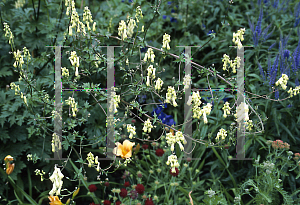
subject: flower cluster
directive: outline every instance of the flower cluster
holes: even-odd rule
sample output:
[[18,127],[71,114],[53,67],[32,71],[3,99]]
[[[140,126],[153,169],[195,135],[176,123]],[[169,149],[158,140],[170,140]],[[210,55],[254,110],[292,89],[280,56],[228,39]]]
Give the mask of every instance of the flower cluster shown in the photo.
[[233,33],[233,39],[232,41],[236,44],[234,45],[238,45],[238,47],[240,50],[242,46],[241,41],[242,41],[244,40],[243,35],[245,32],[245,28],[242,29],[242,27],[237,33]]
[[4,24],[5,37],[8,37],[9,41],[9,44],[11,44],[13,40],[14,37],[8,25],[6,25],[8,24],[4,22],[3,24]]
[[151,62],[154,63],[154,60],[155,56],[152,48],[149,48],[146,53],[143,60],[145,62],[148,60],[146,59],[151,59]]
[[22,56],[20,51],[18,49],[17,52],[14,52],[14,57],[16,61],[15,62],[13,65],[15,68],[18,66],[18,62],[19,64],[20,69],[24,63],[23,58],[23,56]]
[[[85,7],[83,15],[83,21],[85,21],[87,25],[88,31],[92,30],[91,29],[89,26],[90,21],[92,23],[93,23],[92,16],[92,15],[88,7]],[[93,27],[93,31],[95,31],[96,22],[94,22]]]
[[77,103],[75,103],[75,99],[71,97],[70,96],[68,100],[65,100],[67,105],[71,105],[73,116],[74,117],[76,117],[76,113],[74,112],[78,111],[77,107]]
[[42,169],[42,173],[39,169],[36,169],[35,172],[36,175],[40,175],[41,177],[41,181],[45,180],[44,179],[43,176],[45,173]]
[[128,27],[127,36],[131,38],[133,34],[134,27],[136,26],[136,23],[134,19],[130,18],[131,19],[127,21],[128,25]]
[[137,22],[139,22],[139,18],[141,18],[142,20],[143,16],[142,11],[139,5],[136,9],[136,13],[135,17]]
[[62,67],[61,70],[62,68],[62,76],[64,77],[68,77],[69,75],[69,71],[70,70],[66,69],[66,67]]
[[285,142],[284,144],[283,141],[279,140],[274,141],[272,143],[272,147],[277,150],[278,149],[287,149],[287,151],[290,147],[290,145],[289,144]]
[[193,95],[189,97],[189,99],[187,103],[187,105],[191,105],[192,101],[193,103],[193,118],[201,119],[200,118],[203,114],[204,122],[206,124],[208,123],[206,115],[210,114],[212,106],[210,103],[209,103],[201,109],[200,108],[201,102],[200,100],[201,98],[199,94],[199,91],[195,92],[193,92]]
[[132,139],[133,135],[136,135],[135,128],[136,130],[135,126],[131,126],[130,124],[127,124],[127,131],[130,132],[129,138]]
[[237,114],[234,114],[235,117],[237,122],[240,122],[244,117],[244,121],[248,121],[249,119],[248,112],[249,110],[248,105],[243,102],[237,107]]
[[296,86],[298,87],[295,87],[295,89],[292,89],[291,86],[289,91],[286,91],[291,95],[288,97],[292,97],[297,95],[298,93],[299,95],[300,90],[300,86]]
[[216,140],[219,140],[220,136],[221,137],[223,141],[225,139],[227,135],[227,131],[225,129],[221,128],[217,134]]
[[230,59],[228,55],[224,54],[223,57],[222,61],[223,63],[223,70],[227,70],[227,63],[229,63],[231,68],[234,70],[231,72],[236,73],[236,67],[237,69],[240,65],[240,61],[241,61],[240,57],[237,56],[233,62]]
[[231,108],[230,109],[229,104],[230,103],[226,102],[223,107],[222,110],[223,108],[224,112],[223,117],[226,118],[228,113],[229,116]]
[[88,163],[88,167],[92,167],[94,164],[98,166],[97,167],[96,169],[99,173],[100,169],[100,162],[98,162],[98,157],[97,155],[94,159],[94,155],[90,152],[89,152],[86,159],[87,159]]
[[266,173],[269,174],[270,174],[272,170],[274,167],[274,163],[272,163],[268,161],[265,162],[264,161],[262,166],[265,170],[266,168]]
[[[75,8],[75,4],[74,0],[67,0],[65,1],[65,5],[67,8],[66,15],[70,16],[70,8],[72,13],[71,18],[71,24],[73,24],[69,26],[69,36],[72,36],[72,29],[76,27],[77,24],[77,33],[83,32],[84,37],[86,35],[85,26],[82,22],[80,22],[78,13],[77,12]],[[85,9],[85,15],[83,16],[84,20],[91,20],[92,23],[91,15],[88,15],[88,11],[89,10]],[[95,29],[95,24],[94,22],[93,29],[94,31]],[[81,30],[82,28],[82,32]]]
[[[176,93],[174,87],[168,86],[168,92],[166,94],[166,99],[165,103],[169,103],[172,104],[175,108],[177,105],[177,104],[175,100],[176,100]],[[171,99],[172,103],[170,101]]]
[[159,78],[156,80],[155,89],[159,91],[158,92],[160,91],[163,84],[163,81]]
[[250,131],[252,130],[253,125],[253,121],[251,120],[249,120],[244,123],[247,125],[246,129]]
[[170,39],[170,35],[165,33],[163,37],[163,44],[162,48],[167,48],[165,49],[170,50],[169,42],[172,41]]
[[115,114],[117,112],[117,108],[119,107],[118,103],[120,103],[120,95],[116,95],[116,92],[113,90],[117,89],[112,86],[111,89],[112,89],[111,96],[112,100],[111,98],[111,104],[109,108],[109,110],[111,113],[114,109]]
[[76,54],[76,51],[72,51],[71,53],[71,57],[69,57],[70,61],[73,67],[74,65],[76,69],[75,73],[75,76],[78,76],[78,72],[79,62],[79,58]]
[[63,183],[62,179],[64,176],[61,172],[59,167],[58,169],[56,164],[55,166],[55,169],[53,173],[50,177],[50,181],[51,180],[53,184],[53,188],[52,189],[49,193],[50,196],[53,196],[53,194],[58,195],[60,195],[60,191]]
[[52,148],[52,152],[56,152],[56,148],[59,150],[63,149],[61,147],[61,140],[60,140],[58,135],[55,133],[53,133],[52,138],[51,144]]
[[150,86],[150,77],[151,75],[154,80],[155,76],[155,70],[157,69],[153,68],[153,65],[150,65],[147,69],[148,72],[146,85],[149,86]]
[[126,39],[127,37],[127,31],[126,24],[124,20],[121,20],[119,24],[118,33],[119,37],[120,35],[122,39]]
[[[16,85],[13,81],[10,85],[11,89],[14,89],[15,91],[15,95],[19,95],[19,91],[20,91],[19,85]],[[22,93],[20,94],[22,99],[23,99],[25,104],[28,105],[27,102],[26,96],[22,94],[24,93],[20,92]]]
[[144,132],[147,132],[147,130],[149,134],[151,132],[151,128],[153,128],[153,126],[151,124],[150,119],[147,119],[147,121],[145,121],[143,129]]
[[175,136],[170,132],[166,135],[166,139],[169,146],[171,146],[171,150],[173,153],[174,149],[174,146],[176,142],[179,144],[181,151],[185,150],[184,149],[183,144],[182,146],[181,141],[184,145],[185,144],[187,143],[183,135],[182,136],[182,132],[178,131]]
[[295,153],[294,156],[295,154],[294,160],[298,161],[300,157],[300,153]]
[[177,160],[177,156],[172,154],[173,155],[168,156],[168,161],[165,163],[168,165],[170,165],[171,162],[172,172],[172,173],[176,173],[176,171],[175,167],[177,167],[178,169],[179,165],[179,164]]
[[288,77],[286,74],[282,74],[282,77],[274,84],[277,86],[280,84],[282,88],[282,89],[286,90],[287,86],[286,85],[289,78]]
[[92,184],[88,186],[89,192],[95,192],[97,189],[96,185]]
[[183,83],[183,85],[185,85],[184,89],[188,89],[191,83],[191,79],[190,75],[185,75]]

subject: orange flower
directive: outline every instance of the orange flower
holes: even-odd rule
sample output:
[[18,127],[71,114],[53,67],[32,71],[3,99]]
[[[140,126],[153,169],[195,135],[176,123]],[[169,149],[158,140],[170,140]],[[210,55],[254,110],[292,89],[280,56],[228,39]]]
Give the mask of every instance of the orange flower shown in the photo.
[[121,143],[117,142],[116,145],[117,147],[114,148],[113,153],[114,154],[117,156],[121,156],[123,159],[126,158],[130,158],[132,155],[132,149],[133,145],[135,145],[134,141],[133,143],[128,140],[126,140],[123,142],[123,146]]
[[13,164],[11,164],[8,162],[6,170],[6,172],[9,176],[13,171],[15,166],[14,162]]
[[13,157],[11,155],[7,155],[4,160],[6,165],[6,173],[9,175],[13,172],[15,164],[10,162],[13,161]]
[[49,196],[48,199],[50,200],[49,204],[52,205],[63,205],[63,203],[59,200],[58,196]]

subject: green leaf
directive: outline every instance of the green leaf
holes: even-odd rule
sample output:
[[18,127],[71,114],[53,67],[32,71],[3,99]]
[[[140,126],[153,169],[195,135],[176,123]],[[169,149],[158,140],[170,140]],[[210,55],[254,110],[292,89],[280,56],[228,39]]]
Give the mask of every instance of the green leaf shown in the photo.
[[290,131],[284,124],[279,121],[278,120],[278,124],[290,135],[288,136],[291,136],[294,142],[295,144],[296,142],[295,138]]
[[[70,158],[69,161],[73,167],[75,171],[79,177],[79,178],[83,184],[86,188],[86,190],[89,190],[88,187],[89,186],[87,182],[85,181],[83,176],[80,169],[79,171],[78,169],[74,164]],[[97,204],[101,204],[100,203],[97,197],[96,197],[94,192],[91,192],[90,195],[95,203]]]

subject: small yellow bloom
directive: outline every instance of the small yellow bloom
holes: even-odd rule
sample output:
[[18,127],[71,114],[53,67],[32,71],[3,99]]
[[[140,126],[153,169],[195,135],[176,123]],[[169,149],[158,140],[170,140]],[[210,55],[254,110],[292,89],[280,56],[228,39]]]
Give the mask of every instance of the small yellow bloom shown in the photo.
[[114,148],[113,153],[114,154],[117,156],[121,156],[123,159],[126,158],[130,158],[132,155],[132,146],[136,144],[129,141],[130,140],[126,140],[123,142],[123,146],[121,143],[117,142],[116,145],[117,147]]
[[49,205],[63,205],[61,201],[59,200],[58,196],[49,196],[48,199],[50,200]]

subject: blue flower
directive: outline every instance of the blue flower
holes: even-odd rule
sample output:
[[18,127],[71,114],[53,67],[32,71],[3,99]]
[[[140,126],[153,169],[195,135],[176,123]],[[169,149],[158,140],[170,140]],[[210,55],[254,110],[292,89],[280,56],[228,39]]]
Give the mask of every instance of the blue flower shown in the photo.
[[[262,68],[262,67],[258,61],[258,65],[260,72],[260,73],[263,77],[264,82],[266,80],[265,77],[264,72]],[[263,84],[264,84],[264,83],[263,82]]]
[[272,68],[270,69],[269,78],[270,82],[269,80],[269,85],[271,86],[275,83],[275,79],[277,74],[278,62],[279,54],[277,54],[277,55]]
[[163,15],[163,19],[166,19],[168,17],[165,15]]
[[275,0],[273,5],[271,5],[275,8],[279,7],[278,6],[279,0]]
[[289,50],[285,50],[283,55],[284,59],[287,58],[288,60],[290,53],[290,51]]
[[216,33],[216,32],[212,30],[213,31],[209,31],[207,35],[209,35],[215,33]]
[[277,99],[278,101],[279,97],[279,91],[275,91],[275,99]]
[[160,119],[162,120],[162,124],[163,123],[170,126],[175,125],[176,125],[176,124],[172,116],[173,115],[167,115],[164,113],[163,112]]
[[128,0],[129,3],[132,3],[134,1],[132,0]]
[[262,8],[261,8],[259,17],[256,28],[254,30],[254,26],[253,24],[248,17],[248,22],[253,35],[253,40],[255,48],[258,44],[258,42],[261,37],[263,38],[263,42],[267,40],[272,34],[274,30],[270,33],[267,36],[267,33],[271,25],[271,24],[266,27],[262,33],[261,29],[261,25],[263,17],[263,12]]
[[171,13],[175,13],[175,10],[173,9],[171,9]]
[[171,5],[172,3],[172,1],[168,1],[168,5]]
[[172,17],[170,18],[170,22],[174,23],[173,22],[177,23],[177,19]]
[[140,49],[142,50],[141,51],[142,53],[147,52],[147,49],[149,48],[145,47]]
[[138,102],[140,103],[144,103],[146,98],[148,97],[145,95],[138,95]]

